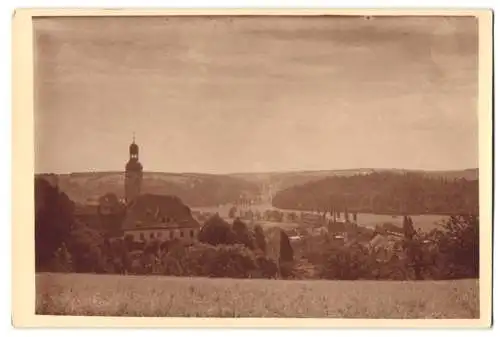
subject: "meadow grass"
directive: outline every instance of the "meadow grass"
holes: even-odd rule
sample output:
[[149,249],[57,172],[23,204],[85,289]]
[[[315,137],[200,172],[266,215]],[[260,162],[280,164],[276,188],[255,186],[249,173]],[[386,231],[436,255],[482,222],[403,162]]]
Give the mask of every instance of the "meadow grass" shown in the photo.
[[163,276],[134,276],[42,273],[36,276],[36,314],[69,315],[175,317],[265,317],[354,318],[479,318],[479,282],[475,280],[437,281],[323,281],[251,280],[167,277]]

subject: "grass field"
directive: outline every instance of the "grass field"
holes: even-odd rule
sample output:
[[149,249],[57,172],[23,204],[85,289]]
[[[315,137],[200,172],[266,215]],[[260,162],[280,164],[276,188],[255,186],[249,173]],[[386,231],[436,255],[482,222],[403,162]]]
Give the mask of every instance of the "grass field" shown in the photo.
[[146,276],[132,276],[69,274],[38,274],[36,278],[36,314],[78,315],[125,316],[193,317],[304,317],[319,318],[323,317],[342,318],[479,318],[479,284],[477,280],[405,282],[379,281],[292,281],[185,278]]

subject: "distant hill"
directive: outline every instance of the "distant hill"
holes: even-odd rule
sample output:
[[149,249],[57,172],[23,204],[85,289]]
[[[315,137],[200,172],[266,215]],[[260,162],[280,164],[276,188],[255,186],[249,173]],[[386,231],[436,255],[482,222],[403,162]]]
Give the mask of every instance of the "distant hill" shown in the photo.
[[[236,201],[242,193],[251,197],[259,195],[259,188],[253,183],[240,179],[228,176],[220,175],[181,173],[166,173],[144,172],[141,192],[145,194],[176,195],[186,204],[191,207],[218,205]],[[124,198],[124,181],[125,177],[123,172],[88,172],[82,173],[61,174],[57,175],[49,174],[37,175],[53,183],[57,183],[62,191],[66,193],[72,200],[78,203],[85,203],[94,201],[108,192],[113,193],[120,198]]]
[[479,173],[477,168],[462,170],[434,171],[415,170],[393,169],[383,169],[361,168],[359,169],[331,170],[305,171],[275,172],[261,173],[240,173],[230,174],[230,176],[245,180],[261,186],[266,186],[271,190],[270,193],[274,194],[279,191],[311,182],[318,181],[325,178],[335,176],[350,176],[368,174],[375,172],[412,173],[416,173],[431,177],[450,179],[458,179],[463,178],[467,180],[478,180]]
[[[478,178],[478,169],[455,171],[415,171],[395,169],[349,169],[341,170],[304,171],[289,172],[245,173],[223,174],[219,175],[196,173],[168,173],[144,172],[142,189],[142,193],[166,195],[176,195],[190,207],[213,206],[235,202],[242,194],[254,200],[262,197],[271,199],[276,193],[295,186],[299,186],[324,179],[329,177],[342,176],[366,175],[375,172],[412,172],[431,177],[439,177],[452,180],[459,178],[474,180]],[[57,180],[60,187],[72,200],[78,203],[84,203],[95,200],[109,192],[116,194],[120,198],[124,197],[124,172],[85,172],[58,175],[44,174],[38,175],[53,183]]]
[[274,207],[285,209],[296,209],[320,211],[332,211],[343,212],[346,208],[350,211],[385,214],[477,214],[479,209],[479,189],[478,180],[467,179],[462,175],[448,173],[443,175],[432,172],[404,171],[389,170],[367,174],[361,174],[346,176],[335,175],[278,191],[271,201]]

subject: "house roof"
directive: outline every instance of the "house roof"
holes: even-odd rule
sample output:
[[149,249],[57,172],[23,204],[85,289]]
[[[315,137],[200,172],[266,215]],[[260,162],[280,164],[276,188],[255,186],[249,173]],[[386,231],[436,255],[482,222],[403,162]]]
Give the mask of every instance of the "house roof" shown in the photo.
[[128,207],[123,225],[123,230],[155,228],[195,228],[200,227],[198,223],[192,216],[190,208],[186,205],[176,196],[164,195],[145,194],[140,196]]

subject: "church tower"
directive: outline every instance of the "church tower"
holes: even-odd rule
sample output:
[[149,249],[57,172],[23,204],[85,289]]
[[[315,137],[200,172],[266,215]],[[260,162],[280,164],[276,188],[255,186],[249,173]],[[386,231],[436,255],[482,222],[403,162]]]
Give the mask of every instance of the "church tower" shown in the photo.
[[139,196],[141,188],[142,180],[142,173],[143,168],[139,160],[139,148],[135,141],[135,135],[132,143],[129,147],[129,160],[126,165],[125,176],[125,199],[127,204],[131,203]]

